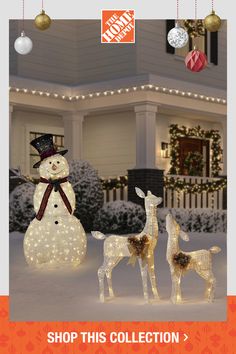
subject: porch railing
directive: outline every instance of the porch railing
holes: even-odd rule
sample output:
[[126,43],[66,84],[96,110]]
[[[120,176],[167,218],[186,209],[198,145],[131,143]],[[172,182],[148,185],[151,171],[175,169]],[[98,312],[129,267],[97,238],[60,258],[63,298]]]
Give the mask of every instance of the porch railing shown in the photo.
[[[182,190],[170,189],[164,188],[164,207],[171,208],[183,208],[187,209],[196,208],[205,208],[216,209],[220,210],[223,209],[224,197],[223,189],[211,192],[204,191],[196,193],[187,193]],[[172,178],[180,180],[185,182],[191,185],[198,184],[200,185],[209,182],[219,181],[219,178],[198,177],[190,176],[181,176],[171,175],[173,176],[168,175],[168,178]]]
[[[208,190],[195,193],[186,192],[186,189],[182,190],[179,188],[170,188],[164,187],[164,202],[163,200],[164,207],[171,208],[182,208],[186,209],[197,208],[208,208],[212,209],[221,210],[225,208],[224,198],[225,196],[224,189],[220,188],[220,189],[212,192]],[[122,176],[115,179],[103,180],[104,190],[103,189],[104,197],[104,203],[110,202],[118,200],[128,201],[128,195],[127,176]],[[200,177],[190,176],[170,175],[166,175],[167,179],[172,179],[175,181],[181,181],[188,184],[188,186],[204,185],[206,183],[212,184],[214,182],[224,181],[220,178]]]
[[118,200],[122,200],[127,201],[128,199],[128,187],[126,186],[118,188],[114,188],[110,190],[103,190],[104,196],[104,203],[105,203]]

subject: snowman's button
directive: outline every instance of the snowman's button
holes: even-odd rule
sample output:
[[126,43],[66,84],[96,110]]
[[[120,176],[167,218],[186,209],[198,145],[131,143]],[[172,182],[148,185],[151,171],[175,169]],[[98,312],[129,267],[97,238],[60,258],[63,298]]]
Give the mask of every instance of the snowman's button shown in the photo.
[[59,206],[56,204],[53,206],[56,208]]
[[57,221],[55,221],[56,226],[59,222]]

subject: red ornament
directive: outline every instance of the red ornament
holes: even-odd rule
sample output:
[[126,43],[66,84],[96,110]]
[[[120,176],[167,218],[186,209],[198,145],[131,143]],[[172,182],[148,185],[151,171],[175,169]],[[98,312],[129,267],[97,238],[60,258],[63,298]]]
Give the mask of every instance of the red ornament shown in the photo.
[[201,71],[207,66],[208,62],[206,55],[202,51],[198,50],[195,49],[195,50],[190,51],[187,55],[185,59],[185,64],[187,68],[193,72],[199,72]]

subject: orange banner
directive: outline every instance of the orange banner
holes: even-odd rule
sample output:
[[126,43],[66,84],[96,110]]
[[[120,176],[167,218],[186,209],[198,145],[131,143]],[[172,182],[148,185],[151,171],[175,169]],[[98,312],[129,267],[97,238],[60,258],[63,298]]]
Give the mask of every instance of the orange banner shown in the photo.
[[[227,321],[223,322],[10,322],[8,317],[9,313],[9,297],[0,297],[0,353],[23,354],[27,353],[44,354],[70,353],[74,354],[83,353],[94,353],[99,354],[114,353],[134,353],[149,354],[170,353],[181,354],[185,353],[208,354],[236,354],[236,296],[234,297],[228,297],[228,310]],[[150,339],[152,333],[176,333],[179,332],[179,343],[160,343],[161,336],[159,336],[159,343],[138,343],[137,339]],[[111,343],[111,338],[116,341],[116,335],[121,332],[120,340],[125,337],[130,343]],[[89,332],[90,340],[98,341],[98,343],[89,343],[88,336],[84,341],[81,335],[76,338],[77,334],[85,333]],[[58,338],[63,337],[63,343],[50,343],[51,337],[53,339],[56,331]],[[66,343],[70,336],[75,341],[72,343]],[[103,337],[110,338],[102,343]],[[144,336],[149,331],[150,336]],[[115,336],[110,336],[113,331]]]

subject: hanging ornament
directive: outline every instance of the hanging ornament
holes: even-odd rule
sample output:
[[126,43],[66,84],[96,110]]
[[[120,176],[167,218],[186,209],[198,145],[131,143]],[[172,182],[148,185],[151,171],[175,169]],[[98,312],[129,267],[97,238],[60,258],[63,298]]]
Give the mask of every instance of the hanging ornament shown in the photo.
[[38,29],[43,31],[49,28],[51,24],[51,18],[45,13],[43,0],[42,1],[42,9],[40,14],[35,17],[35,25]]
[[30,53],[33,47],[33,43],[31,39],[25,35],[24,26],[24,0],[22,0],[22,5],[23,17],[22,15],[23,21],[23,29],[21,32],[21,36],[16,39],[14,43],[14,47],[17,53],[22,55],[26,55]]
[[208,62],[206,55],[201,51],[194,48],[194,50],[190,51],[187,55],[185,59],[185,64],[187,68],[193,72],[199,72],[201,71],[207,66]]
[[179,26],[178,22],[176,22],[176,24],[174,28],[169,31],[168,36],[167,38],[170,45],[175,48],[181,48],[185,46],[188,42],[189,39],[188,34],[185,29]]
[[17,53],[22,55],[26,55],[30,53],[33,47],[33,45],[32,40],[28,37],[26,36],[24,31],[22,31],[21,34],[21,36],[16,39],[14,45],[14,47]]
[[215,14],[215,12],[216,11],[212,10],[211,14],[207,16],[204,20],[204,25],[206,29],[210,32],[216,32],[220,29],[221,25],[221,20],[219,16]]
[[168,33],[167,38],[168,42],[172,47],[177,48],[181,48],[185,46],[188,42],[189,39],[188,34],[184,28],[180,27],[179,22],[179,0],[177,0],[177,19],[175,25],[175,27],[171,29]]

